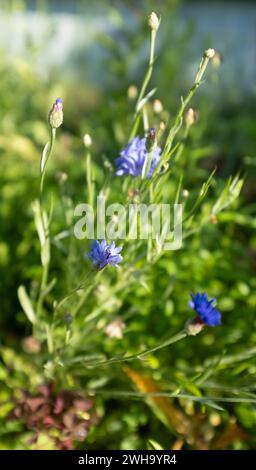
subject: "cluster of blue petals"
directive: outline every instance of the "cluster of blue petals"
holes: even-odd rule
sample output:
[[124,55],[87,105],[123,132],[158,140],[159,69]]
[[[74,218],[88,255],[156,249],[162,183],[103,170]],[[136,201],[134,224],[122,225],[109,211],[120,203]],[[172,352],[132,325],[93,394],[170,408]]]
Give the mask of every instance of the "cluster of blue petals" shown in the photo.
[[216,298],[208,299],[207,293],[198,293],[194,294],[191,294],[191,300],[188,305],[195,311],[196,311],[202,321],[209,326],[213,327],[221,324],[221,313],[215,308],[216,302]]
[[[141,176],[144,163],[148,152],[146,146],[146,138],[141,139],[137,136],[138,137],[133,138],[129,144],[120,152],[120,156],[115,160],[115,163],[117,168],[116,175],[120,176],[127,175],[137,176]],[[161,151],[160,147],[156,146],[153,152],[150,168],[147,177],[150,178],[158,165],[160,161]]]
[[96,240],[92,244],[90,253],[88,253],[88,257],[90,258],[94,267],[98,269],[103,269],[107,265],[117,266],[122,260],[122,256],[120,254],[122,247],[116,247],[114,240],[109,246],[105,240],[100,241]]

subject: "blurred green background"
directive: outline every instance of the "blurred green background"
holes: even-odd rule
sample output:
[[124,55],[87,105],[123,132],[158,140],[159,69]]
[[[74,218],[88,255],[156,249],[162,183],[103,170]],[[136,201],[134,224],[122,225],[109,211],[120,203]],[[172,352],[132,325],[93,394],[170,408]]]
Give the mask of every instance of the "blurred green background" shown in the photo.
[[[221,215],[217,223],[203,228],[200,238],[196,233],[181,251],[163,258],[145,273],[148,291],[140,285],[132,294],[112,293],[111,302],[98,296],[107,314],[139,312],[121,345],[106,344],[106,350],[116,352],[145,343],[153,348],[156,336],[161,338],[169,327],[180,329],[189,315],[186,311],[189,291],[206,290],[220,299],[219,306],[224,318],[222,328],[205,332],[196,344],[190,339],[161,352],[157,358],[152,358],[150,380],[127,369],[120,383],[116,383],[115,372],[103,371],[99,379],[117,389],[129,388],[133,382],[140,391],[150,390],[158,380],[182,388],[193,395],[199,392],[192,386],[193,378],[207,357],[218,359],[225,349],[228,358],[219,368],[216,362],[214,381],[207,384],[208,390],[227,387],[249,394],[254,392],[256,367],[255,359],[256,259],[255,212],[256,96],[255,2],[215,1],[109,1],[0,1],[0,163],[0,344],[3,354],[0,376],[6,400],[11,387],[24,387],[29,370],[22,375],[18,361],[13,373],[7,351],[23,354],[22,339],[32,333],[16,297],[19,284],[29,285],[33,296],[33,286],[40,281],[39,247],[32,219],[31,202],[37,197],[39,180],[39,162],[42,149],[48,138],[47,113],[56,96],[63,96],[65,118],[58,140],[47,183],[57,199],[63,189],[60,182],[62,171],[68,175],[66,190],[76,204],[85,199],[85,150],[82,136],[89,132],[93,141],[93,158],[98,180],[103,183],[105,175],[104,163],[113,161],[126,141],[134,104],[126,94],[130,85],[139,86],[147,65],[148,43],[147,14],[154,9],[163,17],[157,47],[157,61],[152,81],[164,106],[164,112],[174,116],[180,97],[192,82],[198,62],[205,47],[215,47],[222,60],[210,66],[206,82],[192,103],[199,112],[199,120],[192,132],[178,172],[184,172],[184,187],[192,193],[216,166],[219,184],[224,186],[226,177],[239,171],[246,179],[239,204]],[[102,395],[97,403],[100,423],[93,428],[86,442],[87,448],[134,449],[146,448],[151,438],[166,449],[190,445],[185,431],[179,429],[180,409],[198,427],[201,447],[211,441],[212,448],[255,448],[256,406],[245,401],[224,404],[224,410],[197,410],[190,401],[175,403],[148,403],[130,398],[118,399]],[[21,448],[25,443],[17,438],[22,428],[5,430],[4,412],[0,406],[0,437],[1,447]],[[53,272],[57,275],[65,270],[65,259],[58,248],[53,264]],[[206,207],[214,200],[216,187],[212,187]],[[81,378],[80,386],[86,388],[88,378]],[[56,234],[62,227],[57,218],[55,224]],[[162,414],[173,417],[167,423]],[[65,290],[64,278],[58,289]],[[208,417],[203,425],[201,413]],[[80,241],[79,252],[85,251]]]

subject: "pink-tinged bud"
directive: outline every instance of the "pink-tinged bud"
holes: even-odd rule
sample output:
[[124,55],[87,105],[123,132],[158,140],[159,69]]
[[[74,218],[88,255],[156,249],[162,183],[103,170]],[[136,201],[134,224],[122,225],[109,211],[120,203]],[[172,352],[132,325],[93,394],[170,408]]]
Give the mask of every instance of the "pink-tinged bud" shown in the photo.
[[63,122],[63,109],[62,100],[61,98],[57,98],[50,111],[49,116],[49,123],[52,128],[55,129],[59,127],[60,127]]
[[199,316],[197,317],[195,317],[187,321],[185,325],[185,330],[188,336],[195,336],[201,332],[204,328],[205,327],[205,323],[203,322]]

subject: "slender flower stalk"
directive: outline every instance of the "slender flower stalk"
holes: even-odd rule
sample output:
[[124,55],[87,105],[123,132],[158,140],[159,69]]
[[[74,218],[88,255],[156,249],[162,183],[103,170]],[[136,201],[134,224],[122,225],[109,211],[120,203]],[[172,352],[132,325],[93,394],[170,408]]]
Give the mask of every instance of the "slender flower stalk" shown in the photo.
[[132,129],[130,133],[128,141],[130,142],[132,138],[134,138],[137,132],[140,121],[141,115],[141,105],[142,101],[145,97],[145,93],[150,80],[152,75],[155,57],[155,48],[156,36],[158,28],[160,24],[160,20],[157,16],[153,11],[149,17],[149,21],[148,23],[151,31],[150,36],[150,51],[148,67],[140,90],[136,104],[135,112],[134,116]]
[[190,130],[190,128],[194,125],[198,118],[198,114],[194,109],[190,108],[189,108],[185,114],[185,125],[181,134],[180,139],[179,145],[172,161],[172,163],[177,162],[183,153]]
[[50,142],[46,144],[46,145],[42,154],[42,156],[40,164],[40,200],[42,200],[43,194],[44,185],[44,181],[46,170],[47,163],[51,156],[54,146],[56,135],[56,130],[55,128],[51,128],[50,137]]
[[87,183],[88,197],[88,201],[91,207],[92,205],[93,207],[94,197],[94,185],[92,171],[92,161],[90,149],[92,142],[91,138],[89,134],[85,134],[83,140],[86,150],[86,177]]
[[50,142],[46,144],[46,145],[43,151],[40,163],[40,172],[41,176],[40,185],[40,197],[42,197],[43,191],[45,172],[46,174],[46,167],[47,163],[51,156],[53,149],[55,141],[56,135],[56,129],[62,124],[63,120],[63,107],[61,98],[57,98],[50,111],[48,119],[50,126],[51,130],[50,137]]
[[91,269],[88,273],[85,284],[84,283],[83,291],[73,311],[73,315],[76,316],[83,306],[89,294],[95,285],[97,281],[97,272],[95,275],[95,271]]
[[63,123],[63,110],[61,98],[57,98],[50,111],[48,119],[50,126],[50,140],[46,145],[43,151],[40,163],[40,185],[39,206],[35,205],[34,208],[35,216],[35,220],[40,240],[41,248],[42,272],[41,284],[37,304],[37,314],[41,313],[43,301],[47,285],[48,279],[50,260],[50,224],[51,214],[49,216],[43,207],[43,203],[44,181],[46,172],[47,164],[52,154],[56,136],[56,129]]
[[172,147],[174,139],[176,135],[179,131],[182,125],[183,121],[183,116],[186,109],[189,103],[193,97],[197,89],[201,85],[201,81],[206,70],[209,61],[214,55],[214,49],[209,49],[205,51],[205,52],[199,65],[199,67],[193,84],[184,100],[182,97],[180,107],[176,115],[173,125],[169,131],[166,142],[163,152],[162,159],[162,164],[168,161],[169,157],[169,153]]
[[142,172],[142,179],[143,179],[147,178],[151,168],[152,162],[154,158],[155,151],[157,148],[156,130],[152,127],[148,133],[146,140],[146,148],[147,152],[145,160],[143,165]]
[[82,293],[73,311],[73,315],[76,316],[83,306],[86,299],[89,293],[96,283],[98,274],[108,265],[116,267],[122,260],[122,256],[120,254],[122,247],[116,247],[113,241],[109,246],[105,240],[100,241],[96,240],[92,244],[91,249],[87,256],[92,262],[92,266],[82,284],[81,284],[63,299],[59,303],[56,307],[55,311],[55,315],[66,302],[77,293],[82,290]]
[[180,331],[180,332],[164,341],[153,348],[145,349],[141,352],[126,356],[121,358],[115,357],[109,359],[104,361],[100,361],[96,363],[95,362],[91,365],[96,366],[105,365],[114,363],[118,363],[130,361],[136,359],[142,360],[147,356],[150,354],[177,342],[183,339],[189,335],[185,329]]
[[196,83],[199,83],[202,79],[207,67],[209,60],[213,58],[215,54],[215,50],[211,48],[206,50],[202,58],[195,80]]

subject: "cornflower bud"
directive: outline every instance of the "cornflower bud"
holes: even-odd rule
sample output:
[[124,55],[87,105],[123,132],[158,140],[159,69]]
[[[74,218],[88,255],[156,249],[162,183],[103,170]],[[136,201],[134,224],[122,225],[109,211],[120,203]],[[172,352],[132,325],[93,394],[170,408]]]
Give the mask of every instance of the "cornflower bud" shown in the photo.
[[146,139],[146,148],[148,152],[152,151],[152,150],[156,144],[156,132],[155,128],[151,128],[148,133]]
[[156,114],[159,114],[163,111],[163,107],[162,103],[159,99],[155,99],[157,100],[154,100],[153,105],[153,109]]
[[138,88],[134,85],[130,85],[127,90],[127,95],[129,99],[129,100],[133,100],[137,97],[138,93]]
[[92,144],[92,140],[90,135],[89,134],[85,134],[83,138],[83,142],[86,148],[89,148]]
[[148,23],[150,27],[153,31],[157,31],[159,27],[160,23],[160,19],[158,17],[155,12],[153,12],[149,15],[149,19]]
[[212,59],[213,58],[215,54],[215,50],[212,48],[210,48],[205,51],[205,55],[208,59]]
[[59,127],[60,127],[63,122],[63,111],[62,100],[61,98],[57,98],[50,111],[49,116],[49,123],[52,128],[55,129]]
[[193,125],[197,120],[198,118],[198,114],[193,108],[189,108],[186,113],[185,116],[185,121],[187,126],[189,127]]
[[203,322],[199,316],[188,320],[185,325],[185,329],[186,333],[190,336],[195,336],[201,332],[204,328],[205,327],[205,323]]

